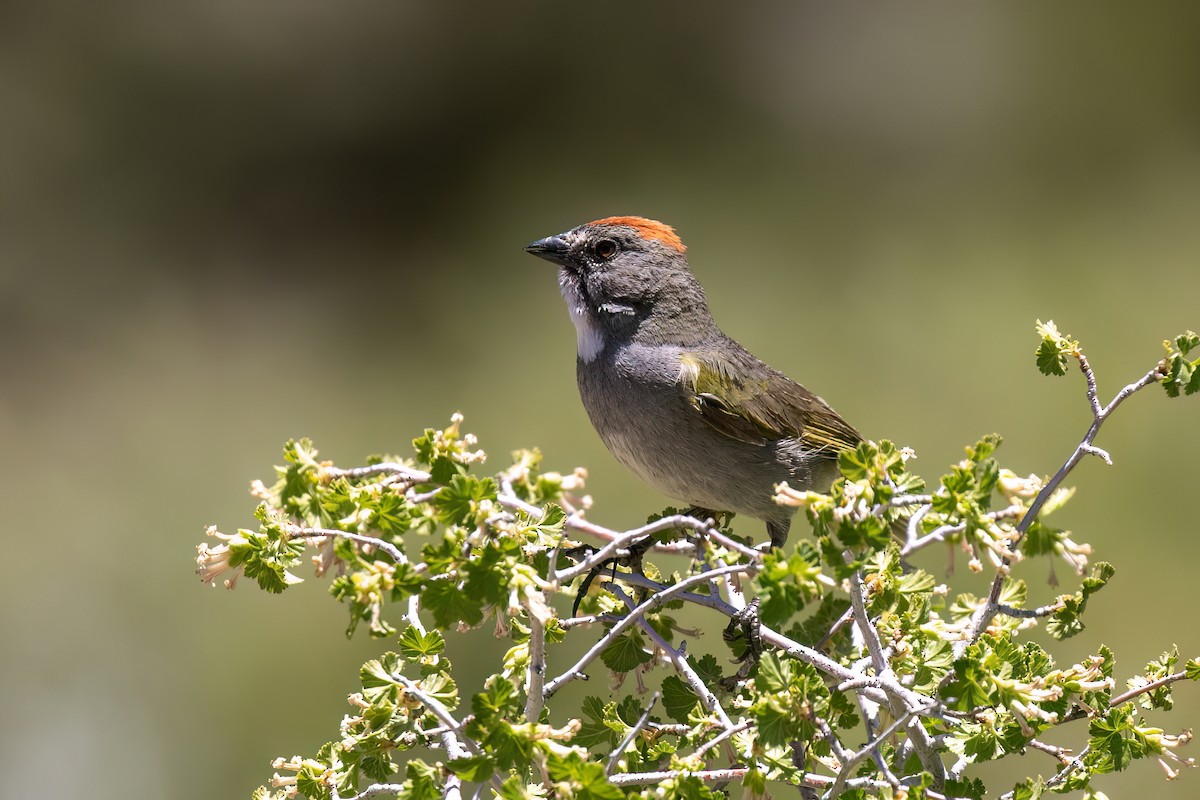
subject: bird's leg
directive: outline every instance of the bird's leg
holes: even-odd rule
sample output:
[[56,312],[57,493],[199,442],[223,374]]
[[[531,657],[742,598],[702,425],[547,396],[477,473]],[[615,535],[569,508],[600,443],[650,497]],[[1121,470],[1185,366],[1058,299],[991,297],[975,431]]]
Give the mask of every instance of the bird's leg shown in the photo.
[[592,568],[583,579],[572,606],[572,616],[575,616],[582,601],[594,580],[609,566],[612,570],[612,580],[617,578],[617,566],[625,566],[642,577],[646,577],[643,568],[643,558],[645,554],[655,543],[653,536],[648,535],[638,541],[631,544],[622,552],[612,558],[606,559]]
[[723,638],[728,644],[740,640],[745,640],[745,648],[740,656],[732,661],[741,665],[735,674],[721,679],[722,688],[732,691],[740,681],[744,681],[758,663],[764,648],[761,637],[759,614],[760,600],[756,597],[740,612],[731,618],[723,633]]
[[[731,642],[741,639],[745,639],[745,650],[734,662],[742,664],[735,675],[723,679],[723,685],[730,689],[748,676],[750,672],[757,664],[763,651],[759,614],[760,600],[756,597],[741,611],[732,617],[723,634],[724,641]],[[790,526],[790,518],[785,518],[779,521],[767,521],[767,529],[770,540],[770,550],[779,549],[785,544]]]
[[772,549],[782,548],[786,541],[790,527],[791,522],[790,518],[785,518],[781,521],[768,521],[766,525]]

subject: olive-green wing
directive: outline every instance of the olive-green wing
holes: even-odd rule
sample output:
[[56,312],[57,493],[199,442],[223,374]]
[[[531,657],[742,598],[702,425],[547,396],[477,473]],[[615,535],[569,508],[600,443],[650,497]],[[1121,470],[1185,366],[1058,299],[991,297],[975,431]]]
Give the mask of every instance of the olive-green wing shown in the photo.
[[682,360],[681,377],[688,394],[688,400],[711,428],[731,438],[755,445],[785,438],[799,438],[811,448],[833,454],[854,446],[862,439],[859,433],[818,397],[730,341],[730,347],[721,347],[722,352],[702,351],[686,355]]

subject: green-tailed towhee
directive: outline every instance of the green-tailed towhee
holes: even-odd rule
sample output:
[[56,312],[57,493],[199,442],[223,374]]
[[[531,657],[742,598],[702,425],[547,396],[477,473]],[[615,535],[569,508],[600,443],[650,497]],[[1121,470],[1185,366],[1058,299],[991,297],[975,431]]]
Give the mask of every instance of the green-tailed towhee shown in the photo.
[[577,379],[582,401],[601,439],[617,459],[657,491],[702,510],[742,513],[765,521],[773,547],[784,543],[794,509],[774,503],[774,485],[785,480],[794,488],[826,491],[837,473],[837,454],[861,441],[860,435],[819,397],[761,361],[721,331],[710,314],[703,289],[688,267],[684,246],[671,226],[641,217],[623,216],[601,219],[531,243],[526,251],[559,265],[559,285],[577,334]]

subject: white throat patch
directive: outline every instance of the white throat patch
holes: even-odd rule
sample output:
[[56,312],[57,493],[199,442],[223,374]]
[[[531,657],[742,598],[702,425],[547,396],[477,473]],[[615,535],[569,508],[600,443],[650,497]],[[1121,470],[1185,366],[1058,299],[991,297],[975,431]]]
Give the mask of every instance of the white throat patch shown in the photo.
[[579,358],[586,363],[594,361],[604,348],[604,333],[595,321],[595,311],[587,307],[577,287],[574,276],[568,275],[564,269],[560,274],[560,290],[566,303],[571,320],[577,331],[577,353]]
[[589,309],[568,300],[568,310],[572,321],[576,328],[578,357],[585,362],[590,362],[596,359],[604,347],[604,339],[603,332],[596,323]]

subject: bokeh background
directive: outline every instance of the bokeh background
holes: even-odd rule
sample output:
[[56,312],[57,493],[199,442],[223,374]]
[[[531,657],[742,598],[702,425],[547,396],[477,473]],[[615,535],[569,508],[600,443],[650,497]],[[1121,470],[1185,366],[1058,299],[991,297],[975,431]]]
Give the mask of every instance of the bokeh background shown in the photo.
[[[767,360],[817,390],[867,434],[913,445],[929,478],[984,432],[1004,433],[1003,462],[1021,472],[1053,472],[1089,424],[1081,379],[1045,380],[1033,368],[1034,318],[1053,318],[1086,344],[1106,398],[1159,359],[1159,340],[1200,324],[1200,5],[1079,3],[477,4],[288,0],[117,0],[105,4],[15,1],[0,6],[0,431],[8,555],[0,593],[0,764],[5,796],[244,797],[268,776],[274,755],[308,754],[334,734],[359,664],[386,645],[343,636],[344,614],[313,580],[283,598],[203,589],[193,574],[193,548],[210,522],[229,530],[252,522],[248,480],[268,476],[285,438],[307,435],[340,463],[392,449],[461,410],[499,466],[510,449],[540,444],[551,467],[589,466],[598,522],[633,526],[665,502],[627,476],[595,439],[574,393],[573,336],[549,266],[522,253],[523,243],[602,215],[640,213],[677,225],[722,326]],[[1119,651],[1124,676],[1175,641],[1188,656],[1200,654],[1196,612],[1200,406],[1152,390],[1133,399],[1101,434],[1117,466],[1086,461],[1076,473],[1077,499],[1058,518],[1119,567],[1115,583],[1093,600],[1088,631],[1062,648],[1067,664],[1106,641]],[[1200,774],[1170,786],[1146,763],[1101,784],[1115,798],[1149,785],[1156,798],[1196,797]],[[1182,686],[1168,729],[1200,724],[1200,690]],[[1056,767],[1037,753],[997,769],[1009,779]],[[1048,566],[1024,572],[1041,597]]]

